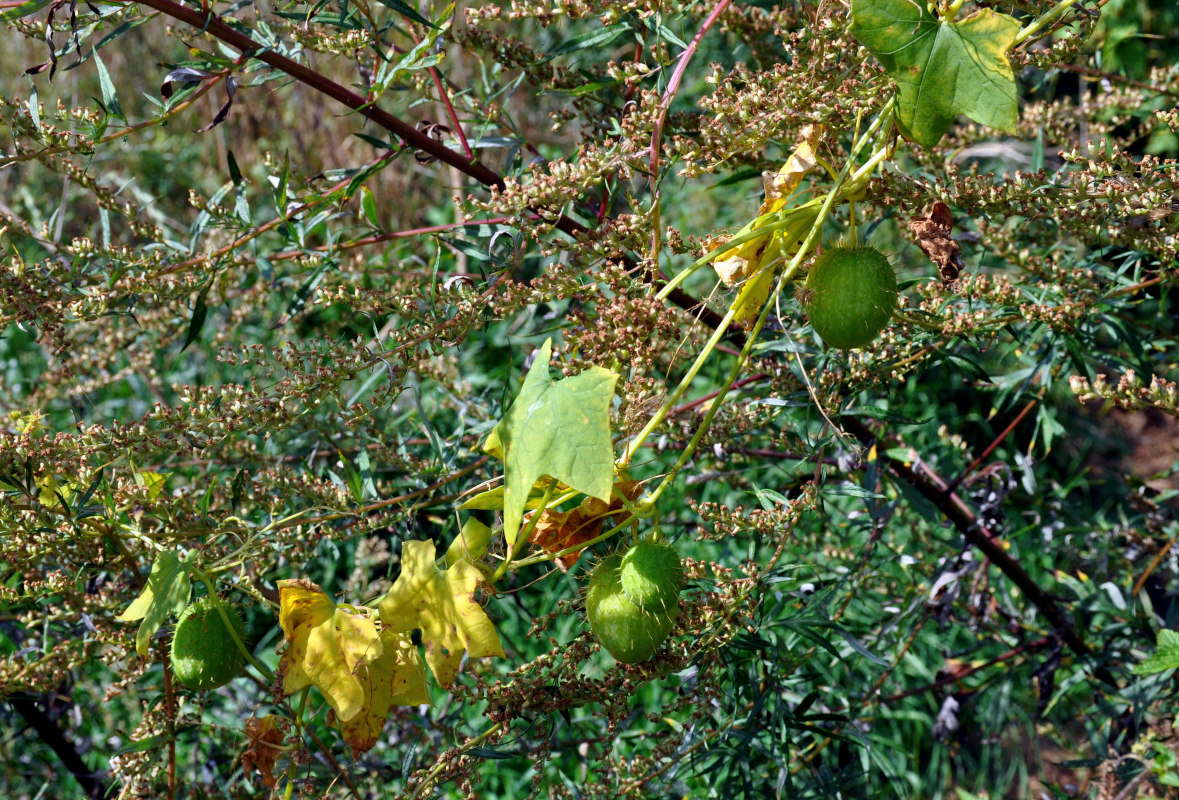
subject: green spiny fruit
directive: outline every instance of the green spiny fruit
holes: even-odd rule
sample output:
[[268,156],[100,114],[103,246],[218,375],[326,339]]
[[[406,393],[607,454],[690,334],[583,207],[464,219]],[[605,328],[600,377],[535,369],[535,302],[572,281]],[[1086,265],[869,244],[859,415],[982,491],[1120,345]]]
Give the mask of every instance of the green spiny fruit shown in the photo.
[[888,323],[897,306],[898,292],[895,273],[887,257],[873,246],[831,246],[811,266],[801,298],[813,328],[829,346],[844,349],[862,347],[874,340]]
[[615,553],[603,559],[591,573],[586,598],[586,609],[592,633],[600,644],[620,663],[633,664],[646,660],[667,637],[673,625],[676,614],[674,610],[669,613],[644,611],[627,598],[620,582],[621,554]]
[[[186,608],[179,618],[173,637],[171,652],[171,665],[176,679],[187,688],[195,690],[210,690],[226,685],[241,672],[245,657],[233,640],[215,603],[211,598],[205,597]],[[223,604],[225,611],[239,639],[244,639],[244,623],[239,611],[233,605]]]
[[642,540],[629,549],[622,558],[620,569],[620,581],[623,592],[630,601],[644,611],[673,612],[678,608],[678,599],[683,580],[683,566],[679,555],[675,548],[666,543]]

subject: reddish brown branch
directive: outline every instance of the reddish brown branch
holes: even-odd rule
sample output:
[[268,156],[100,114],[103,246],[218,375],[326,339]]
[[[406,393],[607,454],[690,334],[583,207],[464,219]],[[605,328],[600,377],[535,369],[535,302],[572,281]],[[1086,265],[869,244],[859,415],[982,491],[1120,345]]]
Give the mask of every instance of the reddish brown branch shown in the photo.
[[[231,26],[214,13],[186,7],[172,0],[142,0],[140,4],[190,25],[275,68],[353,110],[398,137],[408,146],[451,166],[487,187],[503,189],[503,178],[481,163],[453,150],[392,114],[369,102],[366,98],[313,70],[271,49],[264,48],[248,36]],[[677,287],[669,295],[669,299],[680,308],[691,312],[696,319],[714,329],[720,326],[722,316]],[[555,222],[555,228],[576,239],[588,232],[588,228],[562,214]],[[652,275],[645,275],[646,280],[655,284],[657,278]]]
[[1003,662],[1011,660],[1022,654],[1043,648],[1051,644],[1054,640],[1048,637],[1044,637],[1016,647],[990,660],[918,688],[898,693],[886,698],[881,702],[888,704],[909,697],[936,690],[959,682],[969,676]]
[[974,461],[953,480],[948,485],[945,491],[949,493],[955,491],[960,484],[985,460],[1039,402],[1039,398],[1032,398],[1017,416]]

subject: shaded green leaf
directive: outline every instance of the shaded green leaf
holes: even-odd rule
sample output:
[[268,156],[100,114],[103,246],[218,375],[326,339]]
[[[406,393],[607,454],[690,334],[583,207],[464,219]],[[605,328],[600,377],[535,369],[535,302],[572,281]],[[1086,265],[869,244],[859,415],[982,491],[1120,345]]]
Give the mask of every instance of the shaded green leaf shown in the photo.
[[116,117],[125,122],[126,118],[117,97],[116,89],[102,59],[95,53],[94,58],[99,80],[103,104],[110,115]]
[[937,19],[924,4],[908,0],[853,0],[851,32],[879,60],[899,88],[898,121],[905,135],[928,148],[937,144],[959,112],[986,126],[1013,132],[1017,122],[1017,104],[1014,74],[1006,55],[1021,27],[1016,19],[984,8],[956,23]]
[[0,12],[0,21],[6,21],[20,18],[34,14],[49,4],[53,0],[28,0],[30,1]]
[[142,620],[136,635],[136,651],[141,656],[147,655],[152,637],[170,614],[179,615],[188,604],[191,588],[191,567],[183,561],[177,551],[167,551],[160,554],[153,563],[151,573],[140,595],[117,619],[128,622]]
[[408,4],[399,0],[379,0],[382,4],[395,11],[414,21],[436,29],[438,27],[424,17]]
[[185,340],[179,352],[184,352],[199,336],[207,316],[206,298],[214,280],[210,280],[198,295],[194,305]]

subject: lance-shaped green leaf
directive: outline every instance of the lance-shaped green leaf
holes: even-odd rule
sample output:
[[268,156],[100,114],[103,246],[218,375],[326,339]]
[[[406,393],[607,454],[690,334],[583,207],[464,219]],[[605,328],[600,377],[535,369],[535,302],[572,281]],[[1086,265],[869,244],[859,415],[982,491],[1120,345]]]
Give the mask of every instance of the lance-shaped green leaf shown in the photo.
[[853,0],[851,32],[877,58],[899,87],[898,120],[906,136],[929,148],[940,140],[959,112],[983,125],[1008,131],[1015,130],[1018,112],[1014,74],[1006,55],[1021,27],[1017,19],[985,8],[958,22],[943,22],[928,11],[924,3],[911,0]]
[[519,395],[492,433],[483,449],[503,458],[505,465],[504,530],[510,551],[514,551],[516,539],[530,491],[542,476],[547,475],[581,492],[608,502],[612,492],[614,467],[609,421],[609,410],[618,374],[600,367],[594,367],[574,376],[555,382],[549,373],[551,338],[539,350]]
[[145,586],[139,596],[117,619],[124,621],[142,620],[136,635],[136,652],[143,657],[147,655],[151,638],[170,614],[179,615],[187,606],[191,589],[191,566],[181,559],[177,551],[166,551],[157,556]]

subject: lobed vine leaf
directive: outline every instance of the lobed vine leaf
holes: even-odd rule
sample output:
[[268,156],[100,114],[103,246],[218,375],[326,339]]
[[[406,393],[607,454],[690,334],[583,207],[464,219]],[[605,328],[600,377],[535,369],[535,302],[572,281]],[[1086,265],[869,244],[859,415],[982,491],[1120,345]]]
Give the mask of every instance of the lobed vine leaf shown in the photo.
[[365,697],[359,712],[349,720],[340,720],[340,728],[345,742],[350,746],[354,759],[375,746],[382,731],[390,708],[396,705],[419,705],[431,703],[426,686],[425,671],[419,653],[408,636],[385,629],[380,636],[380,655],[357,665],[355,675]]
[[851,33],[879,60],[899,88],[898,121],[904,135],[926,147],[936,146],[959,112],[983,125],[1011,132],[1016,128],[1018,110],[1014,74],[1006,55],[1021,27],[1017,19],[984,8],[957,22],[939,20],[923,4],[907,0],[852,0]]
[[334,711],[345,738],[356,754],[371,748],[384,723],[389,707],[395,704],[415,705],[429,702],[423,665],[408,637],[387,628],[379,630],[376,622],[361,610],[333,603],[318,585],[304,579],[278,581],[280,596],[280,622],[288,645],[278,664],[283,692],[288,695],[313,685],[323,694]]
[[1148,675],[1167,671],[1172,669],[1179,668],[1179,632],[1168,629],[1161,629],[1158,634],[1157,643],[1157,651],[1140,664],[1133,667],[1130,671],[1140,675]]
[[147,656],[151,639],[169,615],[179,615],[187,606],[191,590],[191,566],[182,560],[178,551],[165,551],[156,557],[146,584],[140,594],[117,619],[123,621],[142,620],[136,635],[136,651],[141,656]]
[[550,338],[540,348],[518,396],[484,445],[484,450],[503,459],[505,464],[504,513],[504,532],[509,552],[513,552],[528,497],[534,484],[546,474],[581,492],[606,502],[610,501],[614,472],[609,413],[618,374],[600,367],[593,367],[575,376],[555,382],[550,374],[551,344]]
[[470,561],[464,558],[441,570],[436,563],[435,544],[429,541],[408,541],[403,544],[401,574],[379,604],[380,618],[389,630],[400,633],[421,629],[426,661],[441,687],[449,687],[456,675],[465,649],[471,658],[490,656],[504,657],[505,653],[493,624],[472,595],[483,579],[482,572]]

